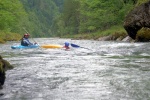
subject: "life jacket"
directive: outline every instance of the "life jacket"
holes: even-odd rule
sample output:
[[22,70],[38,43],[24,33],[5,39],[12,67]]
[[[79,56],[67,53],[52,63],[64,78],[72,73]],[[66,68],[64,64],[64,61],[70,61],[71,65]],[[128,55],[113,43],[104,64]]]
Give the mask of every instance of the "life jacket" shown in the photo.
[[31,44],[33,43],[30,43],[28,39],[24,38],[22,38],[21,43],[22,46],[27,46]]

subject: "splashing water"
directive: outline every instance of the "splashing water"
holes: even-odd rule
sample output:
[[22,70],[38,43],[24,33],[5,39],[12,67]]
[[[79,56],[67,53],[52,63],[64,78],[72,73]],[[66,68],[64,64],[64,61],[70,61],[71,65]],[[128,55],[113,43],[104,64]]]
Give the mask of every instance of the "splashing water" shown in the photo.
[[0,99],[5,100],[148,100],[150,97],[150,60],[150,43],[136,43],[114,42],[101,41],[85,40],[76,40],[53,38],[36,38],[36,42],[40,44],[57,44],[64,45],[65,42],[73,43],[83,47],[89,48],[90,50],[82,48],[75,48],[71,47],[71,50],[67,51],[63,49],[45,49],[41,48],[31,49],[13,50],[9,47],[15,44],[19,44],[19,42],[9,42],[6,44],[0,44],[1,51],[0,52],[4,59],[8,60],[15,68],[6,72],[6,80],[2,90],[0,91],[3,95],[0,96]]

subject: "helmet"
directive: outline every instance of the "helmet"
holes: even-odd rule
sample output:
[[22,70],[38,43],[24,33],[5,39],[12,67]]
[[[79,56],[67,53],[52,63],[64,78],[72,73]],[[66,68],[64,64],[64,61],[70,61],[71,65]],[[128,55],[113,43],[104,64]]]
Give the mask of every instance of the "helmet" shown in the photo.
[[29,34],[27,33],[25,34],[23,35],[25,36],[29,36]]
[[69,43],[67,42],[65,42],[65,46],[69,46]]

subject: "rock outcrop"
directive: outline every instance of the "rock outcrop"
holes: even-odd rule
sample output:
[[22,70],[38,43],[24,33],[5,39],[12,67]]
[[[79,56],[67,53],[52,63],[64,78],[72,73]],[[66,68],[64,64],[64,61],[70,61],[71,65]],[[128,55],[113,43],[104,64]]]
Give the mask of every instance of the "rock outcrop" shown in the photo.
[[11,65],[10,64],[7,60],[4,60],[0,55],[0,88],[1,88],[5,81],[5,72],[6,70],[11,69],[14,67]]
[[130,12],[126,17],[124,23],[124,27],[128,34],[132,39],[136,39],[136,35],[138,30],[139,30],[143,27],[145,27],[150,28],[150,1],[147,2],[137,7]]
[[0,61],[0,87],[4,84],[5,80],[5,65],[2,60],[1,58]]

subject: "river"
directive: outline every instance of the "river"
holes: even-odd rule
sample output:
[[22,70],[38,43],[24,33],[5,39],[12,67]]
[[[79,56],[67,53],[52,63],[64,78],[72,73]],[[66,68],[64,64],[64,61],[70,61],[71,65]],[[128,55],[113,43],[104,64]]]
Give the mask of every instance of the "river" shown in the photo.
[[2,90],[0,90],[1,95],[0,100],[150,100],[150,43],[131,43],[121,42],[105,41],[83,40],[60,39],[58,38],[36,38],[35,41],[41,45],[46,44],[57,44],[64,45],[64,42],[68,42],[73,43],[85,48],[76,48],[71,47],[69,51],[62,49],[46,49],[40,48],[28,49],[14,50],[9,47],[13,45],[19,44],[19,42],[8,42],[5,44],[0,44],[0,53],[2,57],[11,63],[15,68],[6,72],[6,78],[5,83]]

